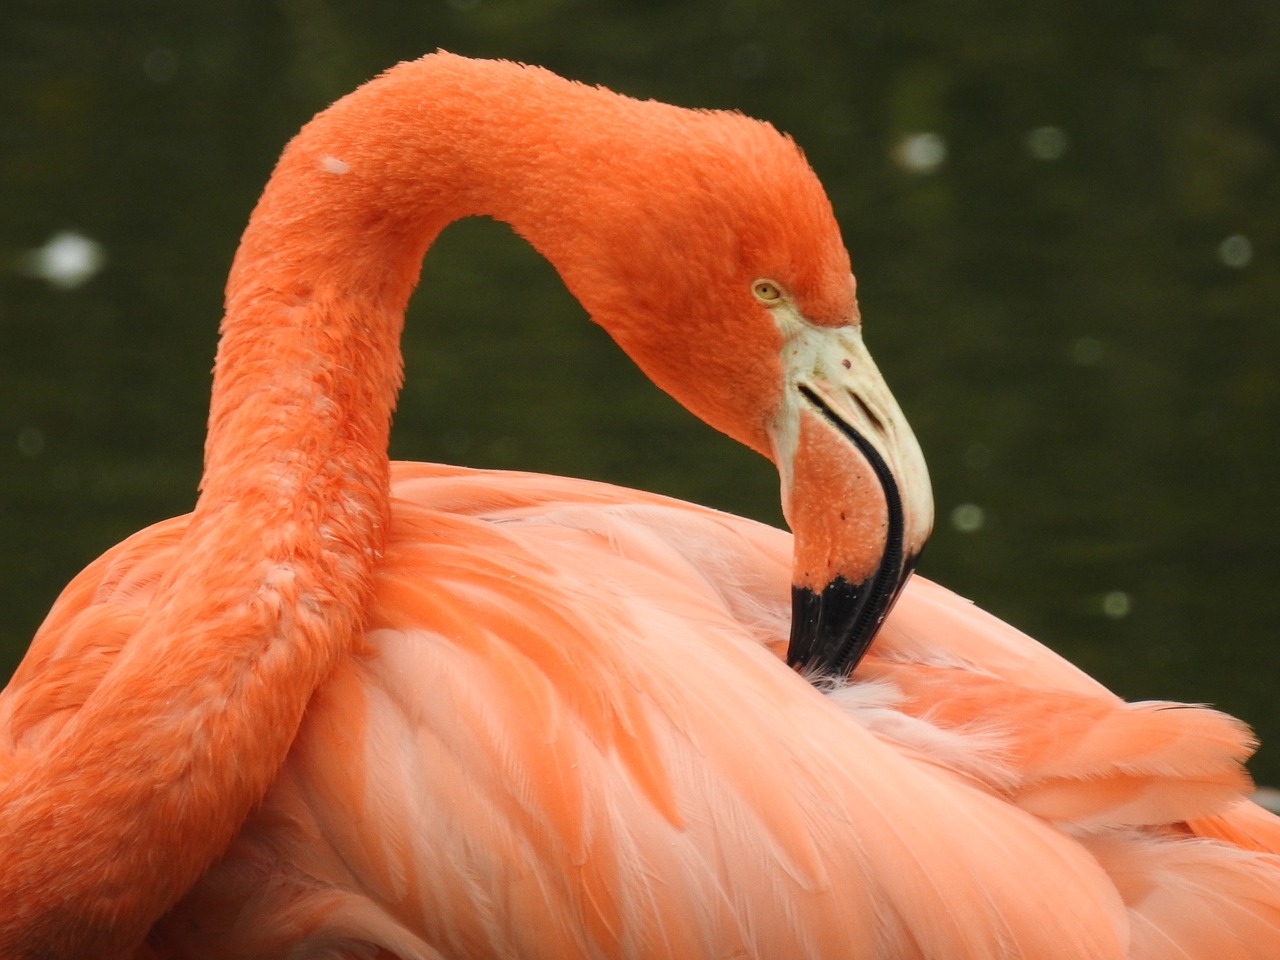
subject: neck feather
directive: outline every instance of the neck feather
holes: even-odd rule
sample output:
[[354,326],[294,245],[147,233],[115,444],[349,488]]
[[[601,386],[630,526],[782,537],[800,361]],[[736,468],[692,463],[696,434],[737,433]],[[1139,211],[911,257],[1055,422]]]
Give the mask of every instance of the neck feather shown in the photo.
[[[448,221],[475,213],[503,218],[572,272],[574,221],[562,215],[568,181],[579,178],[565,133],[571,117],[614,109],[621,98],[529,69],[439,55],[396,68],[318,116],[289,146],[251,219],[233,266],[217,363],[202,491],[179,559],[117,662],[60,734],[0,787],[0,889],[35,891],[32,897],[0,906],[0,954],[125,956],[226,845],[275,777],[314,689],[357,640],[388,516],[387,433],[401,374],[399,338],[403,312],[427,247]],[[161,857],[166,870],[146,869]]]

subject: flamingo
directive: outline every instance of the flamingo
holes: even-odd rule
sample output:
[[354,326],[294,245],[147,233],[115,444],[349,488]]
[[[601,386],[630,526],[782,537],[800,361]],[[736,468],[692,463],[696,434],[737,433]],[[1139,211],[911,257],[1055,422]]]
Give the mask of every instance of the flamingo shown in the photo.
[[[318,115],[286,149],[245,233],[229,278],[200,497],[192,513],[140,531],[90,564],[59,597],[0,702],[0,957],[700,958],[1270,958],[1280,942],[1280,822],[1245,799],[1251,733],[1210,708],[1124,701],[1042,646],[911,570],[933,520],[927,472],[916,440],[865,348],[848,259],[825,193],[794,144],[767,125],[733,113],[684,110],[566,81],[542,69],[438,53],[394,68]],[[590,481],[387,461],[387,435],[400,373],[398,330],[424,253],[447,222],[478,213],[507,221],[554,263],[571,291],[653,380],[701,418],[776,462],[789,533],[704,508]]]

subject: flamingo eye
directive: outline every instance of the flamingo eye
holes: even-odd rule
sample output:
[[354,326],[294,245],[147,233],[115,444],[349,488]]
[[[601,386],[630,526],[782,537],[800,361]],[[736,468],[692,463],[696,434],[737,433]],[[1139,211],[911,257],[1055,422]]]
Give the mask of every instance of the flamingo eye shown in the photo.
[[756,299],[767,306],[771,306],[780,303],[784,297],[781,287],[773,281],[766,279],[758,279],[752,283],[752,292]]

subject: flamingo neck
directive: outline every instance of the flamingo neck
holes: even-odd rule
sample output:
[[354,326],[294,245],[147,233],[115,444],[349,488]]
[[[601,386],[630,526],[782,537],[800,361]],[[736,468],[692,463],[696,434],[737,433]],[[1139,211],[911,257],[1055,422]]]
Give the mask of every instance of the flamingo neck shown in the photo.
[[399,338],[403,314],[427,247],[448,221],[477,212],[503,218],[572,270],[574,224],[557,217],[566,178],[580,177],[546,131],[564,123],[566,94],[599,104],[614,97],[539,72],[534,85],[519,67],[436,56],[394,69],[320,115],[288,147],[246,230],[231,273],[216,369],[202,490],[178,561],[160,586],[143,623],[96,689],[48,748],[30,756],[0,789],[0,889],[29,893],[0,907],[0,954],[7,956],[126,956],[226,846],[276,776],[314,690],[357,641],[389,513],[387,439],[401,369]]

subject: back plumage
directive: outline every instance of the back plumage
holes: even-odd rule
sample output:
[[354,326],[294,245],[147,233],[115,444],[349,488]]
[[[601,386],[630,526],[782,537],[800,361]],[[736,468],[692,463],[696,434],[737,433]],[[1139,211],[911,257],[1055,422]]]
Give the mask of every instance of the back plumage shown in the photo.
[[[858,678],[824,696],[776,664],[786,641],[789,536],[773,529],[698,507],[584,481],[397,464],[390,537],[364,645],[318,691],[280,777],[223,859],[153,932],[152,947],[164,957],[261,957],[279,955],[438,957],[795,956],[858,958],[1137,957],[1266,957],[1280,937],[1280,859],[1219,837],[1275,820],[1241,799],[1249,736],[1240,724],[1205,708],[1125,703],[1026,637],[924,579],[912,579]],[[84,625],[141,608],[182,531],[181,519],[145,531],[96,562],[69,587],[32,649],[43,672],[83,653]],[[4,728],[29,741],[74,703],[73,689],[28,700],[7,698]]]

